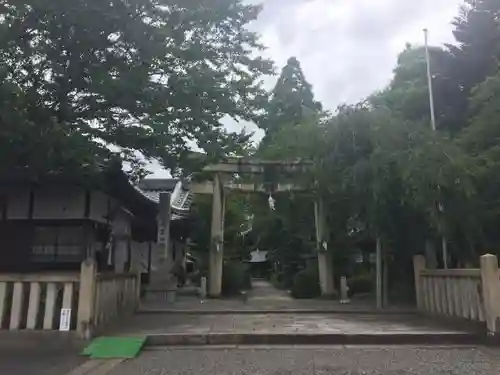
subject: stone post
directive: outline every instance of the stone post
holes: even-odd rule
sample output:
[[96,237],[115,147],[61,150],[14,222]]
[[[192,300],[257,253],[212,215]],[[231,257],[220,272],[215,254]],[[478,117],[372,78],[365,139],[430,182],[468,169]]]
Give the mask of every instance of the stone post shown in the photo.
[[157,220],[158,224],[158,231],[156,251],[158,256],[156,257],[157,261],[156,268],[150,275],[150,286],[155,289],[168,291],[169,290],[175,289],[176,284],[172,274],[171,275],[173,262],[172,264],[173,257],[171,253],[170,234],[171,204],[170,206],[171,197],[170,193],[160,193],[159,202],[159,212]]
[[323,200],[320,198],[315,204],[316,243],[317,242],[318,261],[319,281],[320,281],[321,293],[323,297],[330,297],[334,295],[333,266],[331,252],[328,248],[326,232],[326,214]]
[[92,337],[94,328],[94,313],[97,266],[95,260],[91,258],[87,258],[81,264],[79,295],[77,318],[77,332],[79,337],[86,340],[90,339]]
[[422,255],[415,255],[413,258],[414,272],[415,288],[417,308],[419,310],[423,310],[424,306],[423,305],[424,297],[422,294],[423,292],[421,286],[421,272],[426,269],[426,258]]
[[350,302],[348,294],[349,288],[347,284],[347,279],[345,276],[341,276],[340,281],[340,291],[341,297],[340,303],[342,304],[346,304]]
[[214,175],[213,188],[212,220],[211,225],[211,240],[209,254],[209,267],[208,294],[212,297],[219,297],[221,293],[222,287],[223,254],[224,226],[224,221],[225,201],[223,187],[223,182],[220,174]]
[[386,307],[389,305],[389,256],[387,247],[386,247],[383,252],[383,277],[382,279],[383,289],[382,293],[383,297],[383,306]]
[[205,299],[207,294],[207,278],[205,277],[201,277],[200,290],[200,299]]
[[498,319],[500,318],[500,293],[498,260],[495,255],[487,254],[480,257],[481,280],[482,284],[482,293],[488,337],[496,336],[500,330],[500,323]]
[[141,290],[142,286],[141,277],[142,277],[142,273],[139,267],[135,270],[136,277],[135,280],[135,294],[133,297],[134,301],[133,306],[133,311],[135,311],[139,306],[142,296]]
[[383,271],[382,266],[383,268],[382,251],[382,246],[380,238],[377,238],[376,243],[376,303],[377,309],[383,309],[383,295],[382,297],[383,289],[383,277],[382,273]]
[[170,200],[171,202],[171,197],[170,193],[160,193],[159,200],[159,206],[158,229],[158,249],[160,257],[160,261],[162,261],[166,263],[171,261],[172,257],[170,253],[170,229],[171,207]]

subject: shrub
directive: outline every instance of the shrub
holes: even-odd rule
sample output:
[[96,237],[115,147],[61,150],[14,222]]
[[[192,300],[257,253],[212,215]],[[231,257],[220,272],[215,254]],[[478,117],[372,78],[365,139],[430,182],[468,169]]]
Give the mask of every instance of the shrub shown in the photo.
[[273,286],[278,289],[285,289],[284,280],[284,274],[280,272],[276,272],[278,273],[273,273],[271,276],[270,281]]
[[244,276],[243,290],[248,290],[252,289],[252,276],[250,270],[248,266],[245,267]]
[[318,277],[318,274],[313,271],[309,269],[301,271],[297,273],[294,279],[291,293],[294,298],[301,298],[301,299],[318,297],[321,293]]
[[295,277],[300,270],[296,264],[292,265],[289,265],[284,267],[282,272],[283,276],[281,283],[282,284],[284,289],[292,289],[294,282]]
[[372,292],[373,288],[373,277],[369,274],[362,274],[364,275],[359,275],[351,277],[347,282],[350,289],[350,294],[355,294],[368,293]]
[[240,263],[233,262],[229,262],[223,265],[222,284],[222,294],[227,295],[232,295],[239,294],[243,290],[251,288],[251,280],[249,271],[247,265]]

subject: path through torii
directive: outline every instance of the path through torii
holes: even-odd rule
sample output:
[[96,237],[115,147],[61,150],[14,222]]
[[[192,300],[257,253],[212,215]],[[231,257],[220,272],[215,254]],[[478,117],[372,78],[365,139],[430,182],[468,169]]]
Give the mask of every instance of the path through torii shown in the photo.
[[[222,272],[224,251],[223,246],[226,191],[237,191],[251,193],[270,193],[264,185],[227,183],[228,178],[235,174],[263,174],[266,167],[275,166],[288,173],[296,173],[301,171],[305,166],[311,164],[306,162],[276,162],[249,160],[234,158],[221,163],[207,166],[203,171],[213,173],[213,182],[193,183],[190,190],[195,194],[212,194],[213,196],[210,251],[209,256],[209,288],[208,292],[211,297],[220,297],[222,286]],[[323,200],[319,197],[314,204],[315,210],[316,238],[320,284],[322,296],[329,297],[334,296],[333,265],[331,251],[328,251],[326,224],[326,214]],[[304,190],[299,186],[292,184],[278,184],[273,188],[275,193],[298,190]]]

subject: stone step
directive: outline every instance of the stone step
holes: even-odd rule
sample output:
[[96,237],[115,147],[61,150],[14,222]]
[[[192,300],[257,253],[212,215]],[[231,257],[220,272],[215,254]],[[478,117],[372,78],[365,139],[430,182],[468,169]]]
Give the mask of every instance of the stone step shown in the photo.
[[[260,308],[256,307],[231,309],[229,308],[221,308],[217,309],[213,308],[193,308],[189,309],[177,307],[176,305],[170,305],[159,308],[155,307],[151,307],[145,304],[137,310],[137,314],[167,314],[198,315],[249,315],[264,314],[283,315],[295,314],[306,315],[317,314],[340,315],[345,314],[360,315],[378,315],[382,316],[393,315],[402,315],[415,316],[418,314],[413,310],[382,310],[342,309],[309,309],[287,308],[268,308],[264,307]],[[200,305],[203,306],[200,301]]]
[[181,333],[151,334],[147,335],[146,346],[194,346],[227,345],[427,345],[431,346],[452,345],[478,345],[487,343],[485,337],[475,333],[456,332],[416,333],[397,333],[393,332],[389,333],[341,333],[262,333],[244,332],[242,333]]

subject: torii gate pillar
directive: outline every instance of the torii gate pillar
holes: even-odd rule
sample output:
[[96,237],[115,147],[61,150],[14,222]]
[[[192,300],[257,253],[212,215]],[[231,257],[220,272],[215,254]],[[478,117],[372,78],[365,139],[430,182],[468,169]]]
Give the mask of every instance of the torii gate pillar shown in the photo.
[[316,235],[319,279],[322,296],[326,298],[332,297],[335,293],[333,275],[333,262],[331,249],[328,249],[328,246],[326,233],[326,214],[323,200],[320,197],[315,203],[315,213]]
[[213,187],[212,222],[211,223],[211,240],[209,254],[209,265],[208,294],[212,297],[218,297],[221,295],[222,287],[222,279],[223,261],[224,253],[223,249],[224,241],[224,226],[225,200],[223,183],[220,173],[214,174]]

